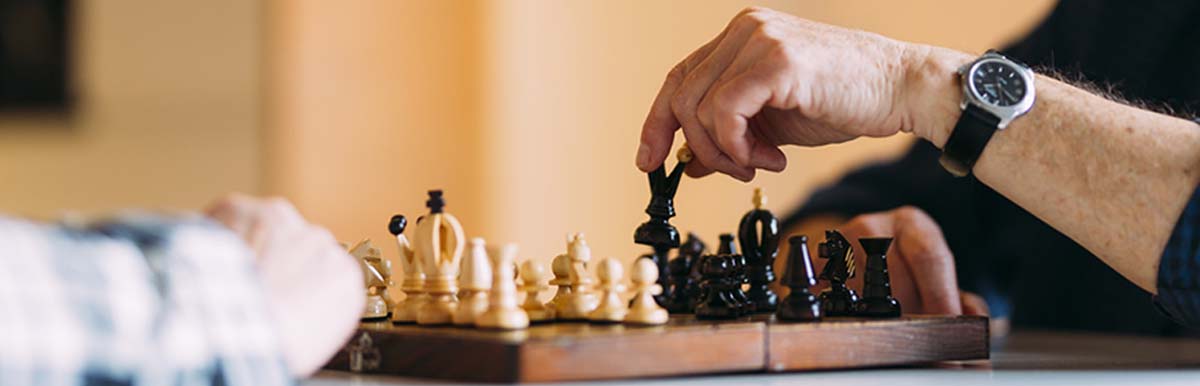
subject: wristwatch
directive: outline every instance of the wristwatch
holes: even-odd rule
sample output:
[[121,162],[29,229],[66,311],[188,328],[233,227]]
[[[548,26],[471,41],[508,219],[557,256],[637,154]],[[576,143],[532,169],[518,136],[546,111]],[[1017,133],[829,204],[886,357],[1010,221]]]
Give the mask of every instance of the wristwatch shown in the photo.
[[939,161],[946,170],[959,178],[969,175],[976,161],[995,132],[1004,129],[1015,119],[1026,113],[1033,107],[1035,99],[1034,74],[1028,66],[991,50],[978,59],[959,68],[958,72],[964,96],[960,104],[962,113],[945,145]]

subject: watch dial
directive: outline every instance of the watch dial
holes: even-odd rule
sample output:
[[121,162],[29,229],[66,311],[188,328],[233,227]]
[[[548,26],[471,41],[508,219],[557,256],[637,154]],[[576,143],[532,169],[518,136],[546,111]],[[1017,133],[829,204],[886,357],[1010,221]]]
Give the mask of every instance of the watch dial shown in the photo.
[[980,99],[990,104],[1003,107],[1015,105],[1024,98],[1026,90],[1024,80],[1015,68],[1000,62],[985,62],[975,68],[970,77],[976,96]]

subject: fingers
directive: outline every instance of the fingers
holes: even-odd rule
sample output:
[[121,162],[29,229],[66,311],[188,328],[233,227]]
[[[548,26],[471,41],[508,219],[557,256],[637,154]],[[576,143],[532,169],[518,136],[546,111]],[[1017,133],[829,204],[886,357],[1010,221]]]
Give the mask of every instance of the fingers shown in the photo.
[[967,315],[984,316],[990,316],[990,311],[985,299],[978,295],[970,292],[962,291],[960,293],[960,300],[962,304],[963,314]]
[[920,296],[923,309],[926,313],[960,315],[962,311],[953,257],[937,224],[921,210],[910,207],[904,207],[894,211],[897,225],[896,241],[893,248],[903,255],[903,262],[911,273]]
[[786,168],[786,156],[773,144],[763,142],[749,130],[749,120],[771,99],[774,92],[774,80],[764,72],[748,72],[735,76],[727,82],[717,84],[700,107],[700,115],[713,125],[709,133],[715,138],[717,146],[739,164],[747,165],[778,172]]
[[725,35],[724,31],[715,38],[702,46],[670,70],[652,105],[647,117],[643,125],[642,133],[636,161],[638,168],[645,172],[650,172],[662,165],[670,151],[676,130],[681,127],[671,107],[671,101],[687,74],[711,53]]

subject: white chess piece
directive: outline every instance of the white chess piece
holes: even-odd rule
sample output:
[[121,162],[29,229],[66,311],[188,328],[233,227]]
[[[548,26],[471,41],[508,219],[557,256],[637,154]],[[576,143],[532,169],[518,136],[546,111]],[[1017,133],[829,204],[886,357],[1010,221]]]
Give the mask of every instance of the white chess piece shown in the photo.
[[488,309],[488,294],[493,282],[492,267],[485,246],[485,241],[481,238],[474,238],[470,241],[471,251],[469,256],[463,260],[459,275],[459,304],[453,317],[453,324],[458,325],[473,325],[478,317]]
[[393,323],[414,323],[419,309],[427,298],[424,294],[425,276],[421,266],[421,260],[407,238],[403,233],[407,226],[407,222],[403,215],[394,215],[389,226],[389,231],[394,235],[399,252],[399,259],[403,275],[400,289],[406,296],[394,305],[391,319]]
[[520,274],[523,283],[520,289],[527,293],[522,307],[526,312],[529,318],[533,322],[541,322],[554,320],[555,315],[555,310],[539,300],[539,295],[541,291],[549,288],[549,286],[542,283],[546,275],[546,270],[544,266],[537,261],[531,259],[526,261],[521,265]]
[[416,229],[417,250],[422,260],[422,267],[426,275],[424,292],[429,296],[418,311],[416,320],[418,324],[428,325],[451,324],[457,304],[456,294],[457,290],[456,280],[465,242],[461,226],[456,218],[450,214],[442,212],[444,204],[441,191],[435,190],[429,192],[430,199],[426,202],[431,212],[418,221]]
[[359,261],[362,269],[365,288],[366,302],[361,317],[363,319],[376,319],[388,317],[392,307],[392,303],[386,289],[391,285],[391,265],[389,261],[382,258],[380,250],[374,246],[369,239],[364,239],[347,252]]
[[625,319],[625,323],[649,325],[658,325],[665,324],[669,318],[668,312],[656,303],[653,296],[661,293],[662,289],[656,282],[658,275],[658,269],[654,262],[645,258],[638,258],[631,273],[632,289],[636,293]]
[[597,268],[597,276],[600,282],[599,286],[601,293],[598,306],[588,315],[588,319],[595,322],[620,322],[624,320],[627,312],[627,306],[620,296],[625,287],[622,283],[624,274],[622,264],[611,257],[602,260]]
[[551,268],[554,278],[550,280],[549,284],[557,287],[554,295],[547,304],[550,308],[554,309],[556,313],[556,317],[560,317],[559,313],[565,308],[567,299],[572,291],[570,277],[570,260],[568,255],[564,253],[556,256],[552,261]]
[[493,273],[492,288],[489,294],[488,309],[476,319],[476,326],[484,328],[507,329],[520,329],[527,328],[530,322],[526,312],[518,306],[516,286],[513,271],[517,246],[511,242],[496,250],[488,251],[492,258],[492,265],[496,268]]
[[558,310],[559,319],[566,320],[585,320],[592,311],[597,307],[599,300],[593,289],[594,282],[587,269],[587,264],[591,258],[590,250],[582,233],[576,233],[571,239],[569,253],[570,267],[569,274],[572,290],[564,303]]

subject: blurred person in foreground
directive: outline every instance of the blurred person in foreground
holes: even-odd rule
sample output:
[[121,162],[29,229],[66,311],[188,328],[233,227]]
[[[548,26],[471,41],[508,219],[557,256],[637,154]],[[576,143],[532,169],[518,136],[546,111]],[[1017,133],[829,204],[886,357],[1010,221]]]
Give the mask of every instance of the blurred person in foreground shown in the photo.
[[[999,54],[969,54],[814,22],[768,9],[752,8],[739,13],[715,39],[699,48],[670,71],[645,120],[636,165],[645,172],[659,167],[670,150],[675,132],[681,129],[696,159],[686,169],[693,178],[719,172],[749,182],[758,170],[781,171],[787,166],[780,145],[818,146],[852,139],[910,133],[921,139],[899,160],[854,171],[833,185],[817,191],[800,210],[786,218],[785,225],[814,234],[824,228],[840,228],[850,240],[865,236],[895,236],[889,257],[893,288],[906,313],[987,314],[1010,318],[1016,327],[1079,329],[1169,335],[1193,335],[1200,321],[1200,128],[1192,115],[1200,103],[1200,2],[1144,2],[1063,0],[1033,33]],[[1126,97],[1161,108],[1162,114],[1121,100]],[[1110,87],[1105,93],[1084,85],[1089,81]]]

